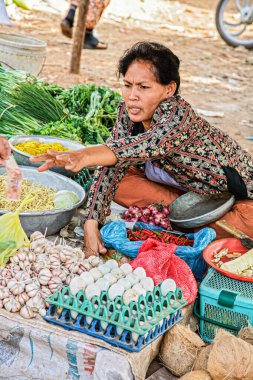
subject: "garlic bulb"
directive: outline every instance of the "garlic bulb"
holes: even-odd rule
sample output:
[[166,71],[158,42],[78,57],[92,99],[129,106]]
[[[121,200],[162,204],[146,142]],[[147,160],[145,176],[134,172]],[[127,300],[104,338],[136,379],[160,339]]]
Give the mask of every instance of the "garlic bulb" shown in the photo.
[[118,285],[117,283],[115,284],[114,284],[110,287],[108,291],[108,295],[111,301],[112,299],[112,301],[118,296],[122,296],[124,292],[124,287],[122,285]]
[[11,279],[8,283],[7,286],[11,293],[15,295],[18,295],[25,291],[25,284],[23,282],[19,282],[15,279]]
[[146,291],[150,291],[152,292],[154,288],[154,283],[152,278],[150,277],[146,277],[140,280],[141,287],[142,286]]
[[100,288],[101,291],[107,291],[110,285],[109,281],[105,278],[103,277],[101,278],[96,281],[96,283]]
[[125,274],[125,276],[131,273],[132,273],[133,270],[130,264],[126,263],[120,266],[121,271]]
[[91,284],[94,283],[94,279],[92,275],[91,276],[90,272],[85,272],[80,275],[80,276],[84,281],[86,283],[86,287],[87,286]]
[[26,319],[30,319],[35,317],[35,315],[31,308],[30,307],[25,305],[25,306],[22,307],[20,311],[20,315],[24,318]]
[[163,281],[160,286],[161,290],[162,296],[166,297],[169,292],[175,292],[176,290],[176,284],[174,280],[172,279],[167,279]]
[[116,283],[123,286],[125,290],[127,290],[131,288],[131,286],[132,286],[130,281],[126,278],[123,278],[121,279]]
[[123,301],[126,306],[127,306],[131,303],[129,302],[136,301],[137,303],[139,296],[136,290],[132,289],[130,289],[126,291],[123,295]]
[[62,280],[58,277],[53,277],[49,280],[48,284],[49,288],[52,292],[56,290],[58,290],[62,287],[63,283],[62,285]]
[[0,300],[2,300],[9,297],[10,293],[9,289],[8,288],[4,286],[0,286]]
[[45,268],[41,270],[38,275],[38,281],[43,285],[47,285],[52,276],[52,275],[51,271],[47,268]]
[[97,267],[99,264],[101,260],[100,259],[98,256],[91,256],[87,259],[92,266],[93,267]]
[[140,281],[141,279],[146,277],[146,273],[145,269],[141,267],[137,267],[133,272],[133,274],[135,274],[138,278]]
[[35,231],[35,232],[31,234],[30,238],[30,242],[32,242],[42,238],[44,238],[44,236],[41,232],[37,231]]
[[21,304],[13,297],[8,297],[10,298],[5,298],[3,301],[3,305],[6,310],[13,313],[18,312],[21,308]]
[[31,283],[27,285],[26,284],[25,290],[27,294],[30,298],[35,296],[39,290],[39,288],[40,288],[38,284],[33,282],[34,283]]
[[80,290],[85,290],[86,286],[86,284],[84,280],[79,276],[75,277],[70,281],[69,287],[72,294],[73,295],[75,296],[79,291]]
[[89,285],[88,285],[85,291],[85,293],[87,300],[91,300],[93,296],[100,296],[101,291],[98,285],[96,284],[91,284]]

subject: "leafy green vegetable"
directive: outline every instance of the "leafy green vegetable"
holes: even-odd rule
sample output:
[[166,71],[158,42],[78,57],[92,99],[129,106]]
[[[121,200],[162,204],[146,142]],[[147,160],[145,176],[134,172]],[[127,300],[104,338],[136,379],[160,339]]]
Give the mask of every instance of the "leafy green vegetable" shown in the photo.
[[78,203],[80,199],[78,195],[74,192],[73,191],[61,190],[56,193],[54,197],[54,201],[55,207],[61,209],[65,209],[73,206]]

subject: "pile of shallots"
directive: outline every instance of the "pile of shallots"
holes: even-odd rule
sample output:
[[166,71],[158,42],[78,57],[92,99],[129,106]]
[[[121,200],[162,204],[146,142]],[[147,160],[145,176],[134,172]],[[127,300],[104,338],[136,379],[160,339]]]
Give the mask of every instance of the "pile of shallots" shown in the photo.
[[104,262],[99,257],[93,256],[86,259],[82,250],[78,248],[73,248],[67,245],[56,245],[44,237],[41,233],[36,231],[30,236],[30,248],[20,248],[16,255],[11,258],[11,263],[6,267],[0,267],[0,308],[4,308],[11,313],[19,312],[21,316],[28,319],[35,317],[35,313],[39,313],[43,317],[46,313],[46,306],[45,299],[51,295],[54,291],[59,289],[65,285],[69,285],[72,278]]
[[170,212],[169,207],[160,203],[150,204],[150,205],[146,207],[130,206],[129,209],[122,214],[122,218],[129,222],[136,222],[138,221],[154,225],[159,226],[166,230],[171,230],[170,220],[169,222],[168,216]]

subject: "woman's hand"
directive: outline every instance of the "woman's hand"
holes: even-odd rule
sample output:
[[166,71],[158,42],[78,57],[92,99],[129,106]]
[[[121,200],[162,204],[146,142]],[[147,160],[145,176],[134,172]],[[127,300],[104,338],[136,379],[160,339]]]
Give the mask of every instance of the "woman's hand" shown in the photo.
[[75,172],[79,171],[86,167],[101,166],[111,166],[117,164],[117,158],[113,152],[105,145],[100,145],[98,146],[90,147],[74,151],[68,152],[57,152],[49,150],[44,154],[30,158],[30,162],[36,162],[47,161],[37,169],[41,172],[47,170],[54,166],[62,166],[66,169]]
[[4,164],[7,159],[8,159],[11,154],[11,149],[7,138],[3,137],[0,137],[0,164]]
[[101,236],[98,227],[98,222],[95,220],[87,220],[84,225],[84,249],[85,257],[87,258],[90,256],[94,255],[98,256],[100,254],[105,254],[107,251],[101,238]]
[[43,165],[38,168],[38,171],[42,172],[48,170],[54,166],[58,166],[65,167],[65,169],[70,170],[74,172],[77,172],[81,170],[85,167],[85,157],[84,150],[86,149],[82,149],[72,152],[57,152],[49,150],[44,154],[30,158],[30,162],[36,162],[47,161]]

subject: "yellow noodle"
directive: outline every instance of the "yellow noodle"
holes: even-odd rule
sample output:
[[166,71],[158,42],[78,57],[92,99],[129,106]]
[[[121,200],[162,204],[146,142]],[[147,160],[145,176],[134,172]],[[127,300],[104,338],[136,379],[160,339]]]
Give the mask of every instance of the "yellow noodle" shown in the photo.
[[50,149],[50,150],[57,151],[68,151],[69,149],[63,146],[61,143],[57,142],[50,144],[37,141],[29,141],[14,145],[15,148],[25,153],[35,156],[45,153]]
[[54,202],[54,194],[57,192],[51,188],[47,188],[41,185],[33,183],[25,179],[22,180],[21,197],[20,201],[11,200],[7,199],[6,194],[6,177],[0,174],[0,209],[2,210],[15,211],[19,206],[24,199],[30,194],[31,196],[31,202],[25,204],[21,210],[21,212],[27,212],[42,211],[51,210],[55,209]]

